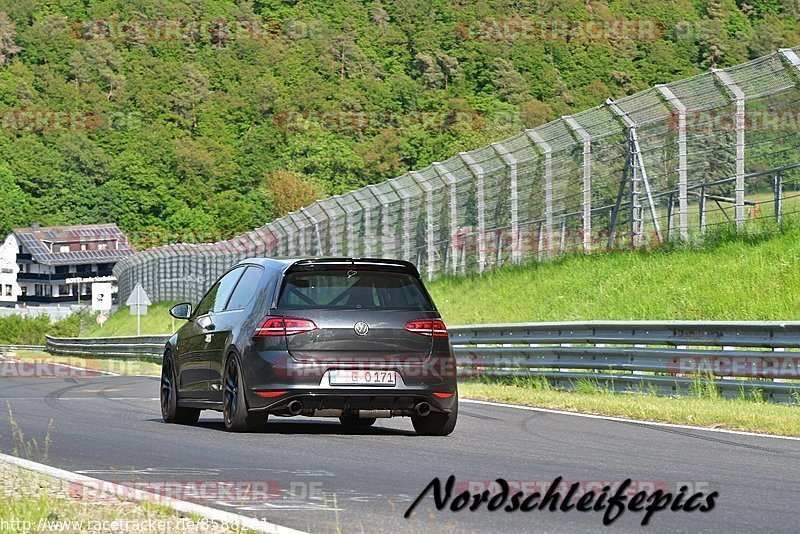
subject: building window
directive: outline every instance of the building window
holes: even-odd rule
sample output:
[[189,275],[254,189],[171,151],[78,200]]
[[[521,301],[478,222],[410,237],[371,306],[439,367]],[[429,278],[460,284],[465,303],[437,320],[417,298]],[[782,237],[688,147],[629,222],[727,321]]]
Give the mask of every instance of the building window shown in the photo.
[[76,269],[78,273],[86,273],[91,271],[91,265],[87,264],[79,264],[81,265],[77,265]]
[[107,248],[107,243],[98,243],[97,246],[97,250],[106,250]]
[[26,286],[21,286],[21,296],[27,296],[28,287]]
[[55,269],[55,273],[58,274],[65,274],[69,273],[69,267],[68,265],[64,265],[62,266],[56,266]]
[[70,287],[69,285],[60,284],[58,287],[59,296],[67,296],[71,294]]
[[35,296],[43,296],[44,294],[43,289],[43,285],[41,284],[35,284]]
[[60,253],[70,252],[70,248],[69,245],[60,245],[59,250]]
[[86,244],[81,244],[80,246],[80,250],[83,251],[87,251],[88,249],[88,245]]
[[10,284],[6,284],[5,287],[5,295],[8,296],[12,296],[12,287]]

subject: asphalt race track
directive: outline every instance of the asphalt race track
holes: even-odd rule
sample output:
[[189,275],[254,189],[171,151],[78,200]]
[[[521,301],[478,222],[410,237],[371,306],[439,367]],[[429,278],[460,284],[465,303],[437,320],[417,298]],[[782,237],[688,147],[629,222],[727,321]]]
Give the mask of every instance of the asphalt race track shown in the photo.
[[407,521],[402,514],[435,476],[443,480],[453,473],[464,490],[466,482],[504,478],[510,482],[546,483],[555,478],[601,485],[630,478],[646,489],[649,483],[677,494],[677,486],[687,482],[703,493],[719,491],[716,507],[708,513],[660,511],[653,516],[647,530],[654,532],[797,532],[797,482],[800,478],[800,441],[659,427],[477,404],[462,403],[457,430],[448,438],[416,437],[407,418],[380,420],[372,429],[345,433],[335,419],[271,419],[266,434],[232,434],[225,431],[219,414],[205,411],[198,426],[165,425],[160,419],[157,378],[104,376],[84,378],[0,378],[0,452],[11,453],[15,447],[7,408],[27,439],[43,443],[51,423],[47,464],[110,481],[160,484],[175,480],[178,487],[203,481],[212,485],[254,482],[271,489],[269,498],[241,499],[242,494],[206,493],[198,503],[267,520],[280,525],[317,532],[557,532],[640,531],[643,513],[626,511],[609,527],[603,527],[602,512],[488,511],[485,505],[476,511],[436,511],[430,493]]

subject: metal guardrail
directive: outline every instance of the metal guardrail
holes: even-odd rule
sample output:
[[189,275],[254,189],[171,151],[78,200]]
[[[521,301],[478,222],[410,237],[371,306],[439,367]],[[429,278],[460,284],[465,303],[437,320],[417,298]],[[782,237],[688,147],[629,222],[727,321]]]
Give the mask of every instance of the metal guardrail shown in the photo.
[[[723,397],[753,396],[780,403],[800,404],[800,322],[729,322],[683,321],[662,322],[640,321],[627,322],[591,321],[590,322],[452,326],[448,328],[456,354],[460,377],[465,379],[483,377],[539,377],[547,379],[551,387],[559,389],[579,389],[584,386],[601,387],[619,392],[644,391],[667,395],[689,394],[696,388],[714,385]],[[142,357],[160,358],[169,335],[96,338],[47,338],[46,350],[51,353],[87,356]]]
[[800,404],[800,345],[800,322],[719,322],[697,321],[652,322],[648,321],[625,322],[593,321],[589,322],[456,326],[449,328],[461,376],[482,377],[536,376],[546,378],[552,388],[579,389],[583,387],[601,387],[620,392],[643,391],[669,395],[687,394],[699,387],[708,388],[712,383],[721,395],[727,397],[755,396],[775,402]]
[[160,359],[163,355],[165,344],[171,335],[152,335],[121,337],[75,338],[57,338],[47,335],[46,340],[45,350],[51,354],[85,356],[99,356],[123,358],[134,358],[143,357]]

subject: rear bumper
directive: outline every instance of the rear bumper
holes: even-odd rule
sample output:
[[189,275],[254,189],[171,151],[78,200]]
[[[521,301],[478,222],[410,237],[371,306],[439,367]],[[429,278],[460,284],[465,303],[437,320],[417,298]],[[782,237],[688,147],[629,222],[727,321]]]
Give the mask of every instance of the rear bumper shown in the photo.
[[299,415],[318,415],[313,412],[340,411],[344,414],[355,413],[362,411],[388,411],[393,415],[411,415],[420,403],[428,403],[432,412],[450,412],[457,401],[456,390],[449,391],[454,394],[447,398],[438,398],[432,391],[384,389],[373,388],[369,389],[349,389],[326,389],[292,390],[277,398],[263,398],[255,394],[252,390],[248,392],[248,403],[251,410],[283,415],[290,415],[289,403],[299,401],[303,407]]

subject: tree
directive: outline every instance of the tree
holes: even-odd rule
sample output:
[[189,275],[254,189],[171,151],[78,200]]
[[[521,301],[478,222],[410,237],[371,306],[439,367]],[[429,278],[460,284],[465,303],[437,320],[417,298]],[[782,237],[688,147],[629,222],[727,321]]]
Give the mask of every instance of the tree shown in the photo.
[[9,61],[11,56],[18,54],[22,49],[16,45],[15,41],[17,34],[13,23],[8,16],[6,12],[2,11],[0,14],[0,67],[5,66]]
[[497,85],[501,96],[503,100],[511,104],[519,104],[530,99],[530,94],[529,89],[524,77],[518,72],[510,62],[502,58],[496,58],[494,64],[497,74]]
[[198,123],[197,106],[206,100],[210,95],[208,76],[203,70],[195,64],[189,64],[184,67],[183,72],[183,80],[182,87],[172,93],[171,99],[175,109],[183,118],[187,118],[191,120],[191,128],[196,130]]
[[432,55],[420,53],[415,58],[415,65],[426,85],[431,88],[440,86],[445,78],[444,74],[440,66]]
[[268,175],[265,179],[265,186],[272,203],[272,216],[277,218],[309,205],[324,195],[324,191],[320,186],[309,179],[290,171],[282,170],[276,170]]

